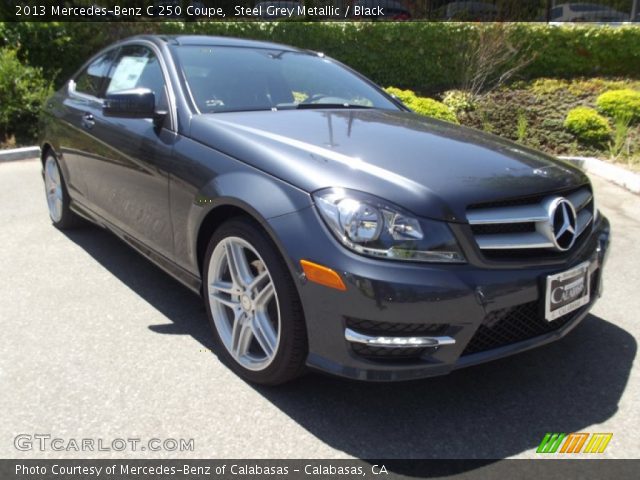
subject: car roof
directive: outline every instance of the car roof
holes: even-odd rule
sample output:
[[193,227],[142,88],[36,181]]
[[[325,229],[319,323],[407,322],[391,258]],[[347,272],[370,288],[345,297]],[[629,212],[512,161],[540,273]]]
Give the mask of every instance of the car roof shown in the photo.
[[152,41],[157,44],[162,43],[167,43],[175,45],[196,46],[223,46],[240,47],[259,48],[274,49],[292,51],[301,51],[301,49],[289,46],[271,42],[252,40],[240,38],[215,36],[197,35],[139,35],[126,40],[142,39]]

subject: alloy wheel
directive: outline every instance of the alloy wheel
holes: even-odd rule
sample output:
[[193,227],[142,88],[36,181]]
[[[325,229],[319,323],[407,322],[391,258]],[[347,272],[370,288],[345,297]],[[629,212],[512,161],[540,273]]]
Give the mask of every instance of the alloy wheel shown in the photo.
[[45,185],[48,206],[51,219],[55,222],[59,222],[62,218],[63,212],[63,193],[60,173],[58,167],[56,160],[50,155],[46,160],[44,169]]
[[270,365],[277,353],[280,340],[281,321],[277,293],[271,276],[264,261],[254,247],[245,240],[238,237],[226,237],[215,246],[209,264],[207,292],[215,327],[224,346],[236,362],[247,369],[255,371],[263,370]]

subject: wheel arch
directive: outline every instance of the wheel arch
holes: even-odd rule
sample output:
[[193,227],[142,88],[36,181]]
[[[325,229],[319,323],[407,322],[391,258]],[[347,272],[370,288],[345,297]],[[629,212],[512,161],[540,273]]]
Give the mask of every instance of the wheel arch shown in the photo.
[[40,148],[40,161],[42,168],[42,173],[44,176],[44,171],[45,161],[48,153],[52,153],[57,161],[59,168],[60,174],[68,188],[68,183],[69,174],[65,160],[62,155],[60,151],[53,142],[46,140],[41,143]]
[[53,146],[50,142],[44,142],[41,146],[40,157],[40,161],[43,167],[44,167],[44,165],[45,159],[48,153],[51,152],[55,155],[56,154],[55,150]]
[[278,237],[271,227],[266,219],[254,208],[248,204],[236,198],[219,198],[215,205],[204,215],[198,229],[195,248],[196,260],[201,278],[203,273],[204,263],[204,259],[209,242],[212,236],[219,227],[230,219],[239,217],[248,219],[263,231],[274,246],[278,254],[286,264],[290,273],[294,278],[299,273],[289,256],[285,252],[284,248]]

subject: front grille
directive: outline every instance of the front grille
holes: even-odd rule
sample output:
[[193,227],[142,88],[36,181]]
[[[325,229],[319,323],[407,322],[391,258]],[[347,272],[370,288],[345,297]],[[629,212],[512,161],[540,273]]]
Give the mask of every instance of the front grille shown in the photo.
[[577,238],[570,250],[577,248],[587,237],[588,227],[592,224],[594,211],[593,196],[590,188],[585,186],[580,188],[554,194],[516,199],[471,206],[467,209],[467,215],[472,233],[480,250],[486,258],[494,260],[512,260],[524,258],[553,258],[566,256],[568,252],[557,248],[555,236],[560,224],[552,225],[558,217],[553,215],[555,211],[560,211],[561,198],[568,200],[575,209]]
[[[569,313],[551,322],[544,319],[543,300],[540,300],[493,312],[487,316],[463,351],[462,356],[486,351],[501,347],[547,334],[557,330],[568,324],[588,306]],[[598,271],[591,274],[590,285],[591,301],[596,292],[599,279]]]
[[490,350],[507,345],[546,334],[556,330],[567,324],[576,313],[572,312],[552,322],[547,322],[541,313],[538,302],[532,302],[516,307],[495,312],[485,319],[486,323],[480,326],[463,352],[462,356]]
[[516,206],[534,204],[539,203],[548,195],[537,195],[522,197],[513,198],[477,204],[470,205],[468,209],[485,208],[496,208]]
[[511,233],[520,233],[535,232],[535,224],[531,222],[523,222],[519,223],[493,224],[486,224],[472,225],[472,232],[476,235],[508,234]]
[[[565,326],[591,305],[587,305],[550,322],[544,319],[544,299],[540,300],[523,304],[516,307],[507,308],[493,312],[486,317],[462,353],[462,356],[494,349],[533,338],[553,332]],[[591,298],[592,303],[598,293],[600,278],[600,269],[592,273],[589,281]]]
[[[483,255],[486,259],[500,261],[515,261],[548,260],[562,260],[566,258],[568,252],[557,251],[552,249],[505,249],[501,250],[483,250]],[[576,241],[571,250],[579,249],[589,237],[585,234],[582,234]]]

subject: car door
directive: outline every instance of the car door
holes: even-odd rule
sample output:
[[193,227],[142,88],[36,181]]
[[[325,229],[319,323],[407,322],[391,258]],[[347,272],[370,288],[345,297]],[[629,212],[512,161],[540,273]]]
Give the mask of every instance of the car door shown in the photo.
[[61,108],[57,109],[59,121],[55,122],[55,130],[52,134],[59,141],[61,157],[61,165],[64,171],[64,176],[73,199],[82,203],[86,203],[89,197],[86,179],[86,164],[94,157],[104,151],[91,133],[95,122],[95,117],[100,115],[102,106],[101,94],[105,79],[118,50],[112,49],[94,59],[72,79],[68,83],[62,93],[62,103]]
[[[173,235],[169,207],[168,184],[168,170],[172,162],[173,146],[177,137],[173,127],[172,115],[168,114],[160,126],[151,119],[106,117],[100,110],[94,114],[94,123],[91,129],[93,137],[100,145],[100,155],[92,156],[86,163],[86,180],[91,201],[100,215],[127,234],[134,243],[141,243],[167,258],[173,258]],[[105,81],[104,94],[135,88],[149,88],[155,93],[156,109],[169,112],[169,94],[160,58],[151,46],[134,44],[121,47]]]

